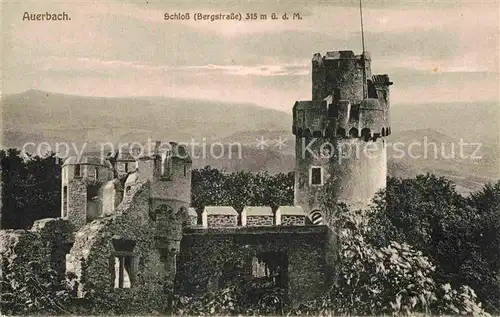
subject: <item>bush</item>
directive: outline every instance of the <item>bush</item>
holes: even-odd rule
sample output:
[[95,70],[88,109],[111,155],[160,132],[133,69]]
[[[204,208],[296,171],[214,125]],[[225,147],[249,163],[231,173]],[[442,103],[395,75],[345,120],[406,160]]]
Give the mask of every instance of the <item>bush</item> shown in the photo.
[[436,266],[434,277],[435,281],[444,284],[449,283],[456,288],[466,284],[476,289],[478,298],[483,302],[487,310],[496,313],[500,312],[500,257],[497,252],[500,241],[500,182],[485,185],[483,189],[472,194],[467,199],[457,193],[451,181],[428,174],[411,179],[388,178],[386,190],[380,193],[374,202],[374,212],[370,215],[369,224],[371,231],[368,238],[370,242],[378,246],[386,246],[391,241],[402,243],[408,243],[428,256]]
[[318,315],[347,314],[364,315],[368,314],[372,315],[387,314],[434,313],[456,315],[488,315],[481,307],[473,290],[467,286],[463,286],[458,290],[453,290],[449,284],[442,286],[438,285],[433,278],[435,267],[427,257],[407,244],[390,241],[387,246],[379,247],[367,242],[371,231],[364,216],[359,212],[352,212],[343,206],[339,206],[333,218],[332,224],[338,229],[339,243],[339,269],[336,282],[324,297],[296,309],[291,313],[300,315],[307,314]]
[[60,278],[55,270],[44,268],[38,261],[31,261],[25,266],[17,266],[14,268],[8,261],[4,260],[2,264],[2,273],[1,288],[2,292],[1,303],[1,310],[3,314],[15,315],[38,314],[68,314],[71,302],[71,298],[69,290],[64,280],[60,280]]
[[408,245],[391,242],[387,247],[377,248],[366,241],[366,235],[370,230],[360,215],[343,209],[334,222],[339,231],[340,253],[340,268],[337,282],[331,292],[331,303],[336,311],[340,313],[363,314],[388,314],[409,313],[414,311],[429,312],[431,302],[436,299],[433,291],[435,284],[431,277],[434,267],[425,256]]

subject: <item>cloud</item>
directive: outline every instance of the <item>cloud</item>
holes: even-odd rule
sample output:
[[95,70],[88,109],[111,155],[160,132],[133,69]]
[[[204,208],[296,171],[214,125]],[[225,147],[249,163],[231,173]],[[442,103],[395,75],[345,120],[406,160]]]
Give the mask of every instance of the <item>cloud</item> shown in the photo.
[[155,65],[136,62],[117,60],[101,60],[93,58],[83,57],[70,58],[66,57],[51,56],[48,58],[37,62],[41,70],[46,71],[55,71],[69,69],[75,71],[92,73],[109,71],[112,72],[129,72],[131,71],[156,73],[175,72],[188,72],[197,73],[201,72],[240,76],[302,76],[310,74],[308,60],[301,63],[283,64],[276,64],[249,66],[241,65],[218,65],[212,64],[187,66],[165,65]]
[[200,66],[188,66],[183,69],[198,70],[219,71],[229,75],[248,76],[246,75],[259,76],[301,76],[309,74],[309,67],[307,62],[299,64],[270,65],[249,66],[239,65],[212,65],[212,64]]
[[[278,4],[261,3],[253,5],[241,0],[228,3],[153,3],[147,4],[108,2],[78,2],[70,6],[62,2],[37,4],[7,3],[4,7],[4,88],[6,92],[17,92],[35,86],[40,89],[98,95],[158,95],[165,94],[251,101],[267,107],[288,109],[295,99],[310,99],[310,59],[314,53],[352,48],[358,54],[361,49],[358,7],[350,0],[332,3],[314,1],[306,7],[303,2],[282,1]],[[498,89],[494,86],[498,81],[498,12],[496,3],[473,3],[445,1],[415,5],[419,2],[365,0],[364,14],[366,47],[372,54],[373,73],[388,73],[395,81],[393,97],[394,103],[421,99],[423,92],[432,100],[454,101],[461,98],[498,99]],[[305,18],[301,20],[232,22],[226,21],[164,21],[164,12],[199,12],[207,13],[229,12],[284,13],[299,12]],[[21,18],[24,10],[31,12],[67,11],[73,19],[68,23],[22,23]]]
[[434,59],[424,58],[421,56],[409,56],[394,60],[391,67],[402,67],[410,70],[414,70],[432,72],[468,73],[487,72],[496,72],[498,69],[498,65],[493,59],[486,59],[478,53],[467,53],[461,56],[454,56],[450,58],[440,59]]

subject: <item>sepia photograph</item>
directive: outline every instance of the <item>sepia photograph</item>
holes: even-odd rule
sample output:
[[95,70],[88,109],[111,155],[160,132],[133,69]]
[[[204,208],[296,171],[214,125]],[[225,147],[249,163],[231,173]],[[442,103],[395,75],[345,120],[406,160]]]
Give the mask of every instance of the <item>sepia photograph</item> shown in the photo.
[[1,3],[0,212],[0,316],[370,316],[500,316],[500,0],[190,0],[22,1],[6,0]]

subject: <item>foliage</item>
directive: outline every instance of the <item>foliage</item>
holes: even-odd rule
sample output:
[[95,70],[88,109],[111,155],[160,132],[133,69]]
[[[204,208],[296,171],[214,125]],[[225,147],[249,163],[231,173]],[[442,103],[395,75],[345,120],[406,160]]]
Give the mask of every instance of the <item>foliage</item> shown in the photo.
[[334,212],[332,223],[338,230],[339,242],[339,269],[336,282],[325,296],[294,310],[292,314],[305,315],[314,315],[353,314],[357,315],[376,314],[390,314],[435,313],[457,315],[488,315],[481,307],[473,290],[466,286],[462,286],[458,291],[451,288],[449,284],[442,286],[433,279],[435,267],[427,257],[407,244],[390,241],[387,246],[379,247],[369,242],[371,228],[361,213],[348,210],[345,206],[339,205]]
[[235,285],[233,285],[222,289],[215,293],[207,293],[199,298],[181,297],[176,299],[176,315],[211,315],[215,314],[220,315],[236,315],[242,312],[243,303],[239,303],[238,298],[242,296],[239,288]]
[[[255,256],[255,252],[248,248],[229,249],[222,247],[220,248],[212,249],[210,260],[206,261],[196,261],[195,267],[186,264],[181,256],[179,260],[176,289],[185,296],[175,298],[175,314],[180,315],[250,315],[254,314],[258,315],[267,314],[274,315],[282,313],[282,309],[284,294],[283,290],[278,286],[268,286],[275,283],[268,279],[254,279],[248,275],[248,260]],[[186,295],[190,294],[199,294],[198,285],[205,285],[208,291],[200,295]],[[272,265],[273,258],[267,258],[265,262]],[[189,280],[196,280],[195,285],[191,284]]]
[[[500,182],[486,185],[483,189],[466,198],[457,193],[452,182],[429,174],[410,179],[388,178],[386,189],[375,198],[371,212],[362,218],[357,214],[352,214],[343,206],[337,206],[327,183],[324,204],[328,212],[324,220],[340,230],[340,265],[336,284],[325,296],[292,311],[299,314],[318,313],[401,313],[417,311],[445,314],[479,314],[483,312],[477,301],[483,302],[487,311],[500,312],[500,252]],[[29,228],[36,219],[59,216],[60,204],[60,167],[54,153],[43,156],[22,156],[18,150],[0,151],[2,183],[2,228]],[[199,211],[210,205],[229,205],[240,211],[245,205],[262,205],[274,207],[293,204],[293,174],[251,173],[247,172],[227,173],[208,167],[193,172],[192,185],[192,205]],[[38,311],[57,313],[64,309],[67,296],[66,286],[57,281],[52,271],[39,272],[37,262],[30,262],[31,269],[3,267],[2,292],[2,306],[8,312],[28,313]],[[191,302],[186,312],[212,312],[236,315],[243,308],[235,304],[244,299],[239,285],[230,285],[217,293],[207,294],[206,298]],[[265,306],[256,312],[267,312]]]
[[368,239],[378,246],[388,245],[389,241],[396,241],[400,243],[408,243],[428,256],[436,265],[435,280],[443,284],[450,282],[452,286],[468,285],[477,290],[478,298],[484,303],[487,311],[500,312],[500,278],[498,274],[500,270],[500,258],[498,250],[500,242],[500,182],[486,185],[481,191],[473,193],[468,199],[459,195],[450,181],[428,174],[418,176],[413,179],[401,179],[389,178],[386,190],[380,193],[374,202],[374,212],[370,215],[369,226],[372,229]]
[[2,190],[2,218],[1,225],[2,229],[18,229],[22,228],[26,229],[30,228],[34,221],[44,218],[59,216],[60,210],[61,185],[59,160],[54,153],[50,153],[42,157],[29,155],[23,156],[17,149],[10,149],[6,151],[1,150],[0,155]]
[[487,315],[482,308],[480,303],[477,302],[477,297],[473,289],[467,286],[461,286],[458,291],[454,289],[448,283],[441,286],[436,292],[438,296],[436,303],[436,312],[443,314],[462,315],[471,315],[476,316]]
[[[430,276],[434,268],[428,260],[420,251],[416,251],[408,245],[392,242],[387,246],[380,248],[375,247],[366,242],[363,230],[367,230],[356,219],[347,219],[349,226],[344,225],[340,234],[340,268],[338,280],[334,290],[335,298],[334,302],[337,310],[343,313],[366,314],[409,313],[415,311],[428,312],[430,303],[435,299],[433,292],[434,282]],[[350,212],[345,212],[342,216],[348,216]]]
[[253,298],[246,292],[247,288],[245,283],[235,283],[212,293],[207,293],[200,297],[182,297],[176,298],[175,311],[176,315],[192,316],[215,315],[233,316],[238,315],[252,316],[271,315],[283,315],[283,290],[277,289],[263,294],[257,298]]
[[2,274],[1,287],[2,291],[1,304],[1,310],[3,314],[16,315],[23,315],[36,313],[55,314],[65,314],[69,313],[68,308],[70,306],[71,298],[69,290],[64,280],[61,280],[55,271],[42,266],[39,261],[32,261],[23,266],[17,266],[15,267],[4,258],[2,265]]
[[[370,242],[371,228],[366,217],[359,212],[350,211],[345,205],[339,205],[332,211],[331,224],[338,231],[339,254],[336,281],[324,296],[287,311],[279,311],[280,314],[301,315],[378,315],[383,314],[394,315],[415,313],[484,316],[488,315],[482,308],[474,292],[470,287],[462,286],[457,290],[452,288],[449,284],[440,284],[434,280],[435,267],[430,260],[419,251],[407,244],[391,241],[385,246],[378,246]],[[248,305],[250,301],[245,295],[245,283],[236,284],[238,279],[232,279],[234,283],[214,293],[209,293],[197,298],[179,298],[176,313],[183,315],[249,315],[277,314],[276,305],[280,298],[271,296],[270,305]]]
[[272,175],[266,172],[253,173],[242,171],[231,173],[227,173],[207,166],[202,169],[193,171],[192,178],[192,206],[200,212],[206,206],[218,206],[216,205],[231,206],[241,212],[244,206],[269,206],[275,209],[282,205],[293,205],[293,189],[294,177],[293,173],[284,174],[280,173]]

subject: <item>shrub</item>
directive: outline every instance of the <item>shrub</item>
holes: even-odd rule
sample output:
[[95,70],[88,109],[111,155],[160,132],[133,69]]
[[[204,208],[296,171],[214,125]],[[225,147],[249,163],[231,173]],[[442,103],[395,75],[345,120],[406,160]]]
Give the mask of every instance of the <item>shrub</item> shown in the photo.
[[463,286],[458,290],[453,290],[449,284],[442,286],[438,285],[433,278],[435,267],[427,257],[407,244],[390,241],[387,246],[379,247],[367,242],[370,230],[365,217],[359,212],[353,212],[342,206],[338,206],[332,221],[333,227],[338,228],[339,244],[339,269],[336,282],[325,296],[293,310],[293,314],[306,315],[310,314],[317,315],[347,314],[363,315],[384,314],[437,313],[441,314],[460,315],[489,316],[482,308],[473,290],[469,287]]
[[1,287],[2,291],[1,304],[1,310],[3,314],[16,315],[23,315],[36,313],[53,314],[69,313],[68,308],[71,302],[71,297],[65,281],[61,280],[58,275],[54,270],[45,268],[37,261],[31,261],[25,266],[14,266],[5,259],[2,264],[2,274]]

